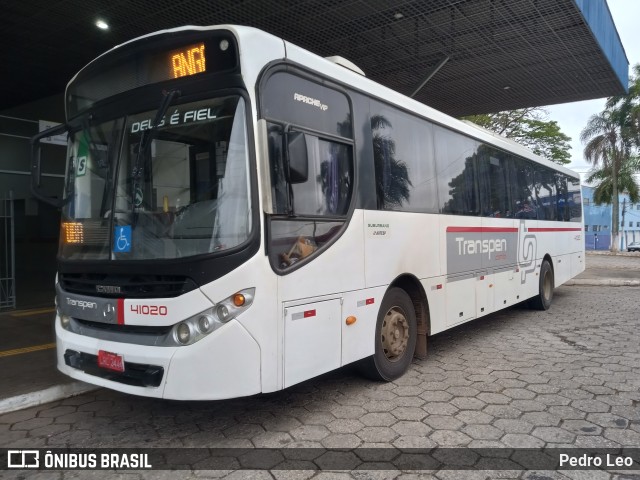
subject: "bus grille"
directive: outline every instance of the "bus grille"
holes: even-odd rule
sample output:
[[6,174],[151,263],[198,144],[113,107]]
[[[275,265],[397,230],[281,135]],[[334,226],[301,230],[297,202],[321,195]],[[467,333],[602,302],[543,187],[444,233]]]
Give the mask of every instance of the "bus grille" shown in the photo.
[[73,273],[60,273],[58,278],[60,285],[64,291],[83,295],[114,298],[166,298],[178,296],[198,288],[195,282],[186,276],[166,275],[113,275],[90,273],[77,274]]

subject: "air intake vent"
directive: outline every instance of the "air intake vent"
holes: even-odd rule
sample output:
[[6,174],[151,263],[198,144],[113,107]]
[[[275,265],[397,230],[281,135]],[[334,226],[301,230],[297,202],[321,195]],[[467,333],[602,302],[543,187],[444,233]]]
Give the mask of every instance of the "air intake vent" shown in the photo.
[[325,57],[326,59],[363,76],[366,76],[363,70],[349,60],[341,56],[332,56],[328,57]]
[[178,296],[198,288],[195,282],[188,277],[171,275],[132,275],[80,274],[60,273],[58,282],[64,291],[83,295],[116,298],[165,298]]

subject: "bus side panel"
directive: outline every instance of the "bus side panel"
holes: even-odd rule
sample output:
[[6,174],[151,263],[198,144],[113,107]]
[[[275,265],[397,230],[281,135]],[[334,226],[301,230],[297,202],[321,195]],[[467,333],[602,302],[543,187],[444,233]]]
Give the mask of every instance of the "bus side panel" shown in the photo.
[[365,274],[367,287],[390,284],[395,278],[402,274],[409,273],[420,279],[438,276],[441,270],[439,236],[439,219],[437,215],[384,211],[364,211],[364,226]]

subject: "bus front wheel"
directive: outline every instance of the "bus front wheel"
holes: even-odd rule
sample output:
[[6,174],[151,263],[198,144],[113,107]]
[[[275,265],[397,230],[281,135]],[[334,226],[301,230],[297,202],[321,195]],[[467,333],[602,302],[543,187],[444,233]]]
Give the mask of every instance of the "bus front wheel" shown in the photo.
[[378,315],[375,333],[375,352],[372,356],[362,360],[360,365],[361,369],[366,376],[376,380],[391,381],[403,375],[407,370],[412,360],[415,348],[417,336],[417,322],[413,302],[407,293],[399,288],[390,288],[383,298]]
[[539,281],[539,293],[529,301],[531,307],[538,310],[549,310],[553,296],[554,284],[554,277],[553,270],[550,264],[547,260],[544,260],[541,266]]

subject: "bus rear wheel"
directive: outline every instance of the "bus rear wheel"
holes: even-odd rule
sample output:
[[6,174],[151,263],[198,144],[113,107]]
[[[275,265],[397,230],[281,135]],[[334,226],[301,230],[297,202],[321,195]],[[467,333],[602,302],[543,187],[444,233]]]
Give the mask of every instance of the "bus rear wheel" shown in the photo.
[[387,291],[382,301],[378,315],[375,334],[375,352],[372,356],[362,360],[360,366],[363,373],[368,377],[375,380],[391,381],[403,375],[407,370],[412,360],[415,348],[417,336],[417,322],[413,302],[407,293],[399,288],[392,288]]
[[539,310],[549,310],[553,296],[554,284],[554,277],[553,270],[550,264],[547,260],[544,260],[541,266],[539,281],[539,291],[538,295],[530,299],[529,303],[532,308]]

